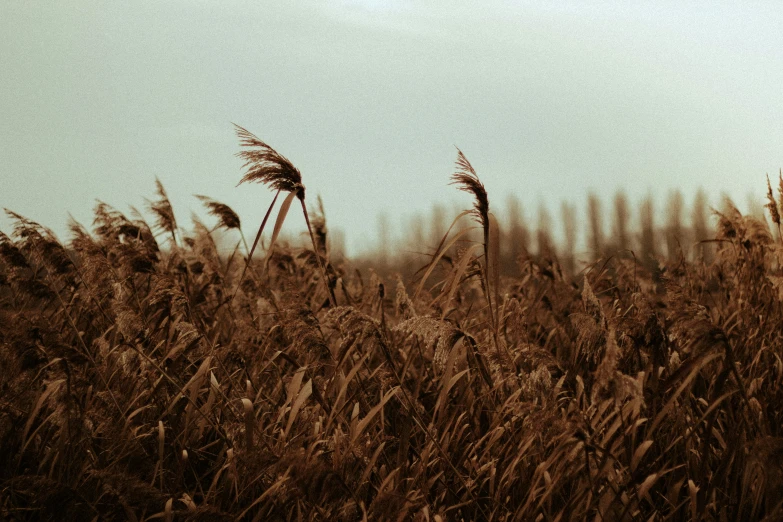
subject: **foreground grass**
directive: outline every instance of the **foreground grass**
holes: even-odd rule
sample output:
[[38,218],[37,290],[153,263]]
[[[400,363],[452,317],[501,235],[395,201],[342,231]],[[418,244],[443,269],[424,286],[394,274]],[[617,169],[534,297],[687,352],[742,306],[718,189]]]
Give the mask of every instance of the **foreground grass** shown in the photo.
[[[471,213],[484,237],[475,247],[446,237],[415,285],[352,272],[330,263],[322,214],[312,218],[312,249],[277,248],[243,274],[247,246],[221,258],[209,230],[200,223],[183,235],[162,186],[150,207],[156,226],[99,204],[92,233],[74,224],[72,242],[64,247],[43,227],[16,214],[14,233],[0,238],[0,518],[16,520],[654,520],[780,520],[783,495],[781,248],[765,225],[730,208],[719,217],[714,262],[680,260],[664,266],[623,256],[599,261],[572,279],[552,257],[521,258],[517,277],[501,279],[492,264],[497,235],[479,179],[461,153],[455,183],[476,197]],[[239,219],[228,207],[202,197],[223,228],[239,228]],[[163,230],[160,246],[151,228]]]

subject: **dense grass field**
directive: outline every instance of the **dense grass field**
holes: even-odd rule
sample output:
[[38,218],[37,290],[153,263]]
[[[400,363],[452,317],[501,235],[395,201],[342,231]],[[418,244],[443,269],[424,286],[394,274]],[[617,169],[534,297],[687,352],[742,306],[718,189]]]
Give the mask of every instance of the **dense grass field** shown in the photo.
[[[531,256],[522,248],[510,269],[500,270],[502,243],[516,240],[495,221],[487,192],[461,152],[452,182],[475,200],[412,277],[395,277],[392,270],[357,270],[330,255],[326,223],[293,164],[244,129],[238,129],[245,168],[243,181],[263,183],[280,197],[265,219],[266,243],[239,240],[240,217],[224,204],[201,197],[218,225],[183,230],[161,184],[146,213],[128,216],[99,203],[91,231],[74,223],[69,243],[59,243],[44,226],[12,213],[14,230],[0,236],[0,514],[3,520],[367,520],[464,521],[783,520],[783,308],[783,247],[779,234],[780,209],[770,188],[768,208],[773,227],[726,204],[707,243],[711,255],[653,257],[626,249],[565,269],[552,248]],[[307,248],[276,245],[286,214],[303,211],[309,223]],[[215,230],[237,237],[237,248],[226,254],[217,250]]]

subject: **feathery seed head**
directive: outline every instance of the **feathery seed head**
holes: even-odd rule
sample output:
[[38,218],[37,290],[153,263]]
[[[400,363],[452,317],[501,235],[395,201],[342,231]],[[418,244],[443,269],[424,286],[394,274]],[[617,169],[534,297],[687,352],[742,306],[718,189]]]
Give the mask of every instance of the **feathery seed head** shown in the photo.
[[[72,270],[73,264],[66,249],[56,238],[51,230],[31,220],[5,208],[6,213],[14,222],[14,230],[13,234],[17,239],[16,244],[20,250],[37,261],[43,263],[51,270],[59,274],[64,274]],[[2,250],[12,252],[7,244]],[[5,242],[0,237],[0,242]]]
[[488,229],[489,223],[489,205],[487,193],[483,185],[479,179],[473,167],[458,147],[458,157],[456,162],[457,170],[452,176],[452,183],[458,186],[459,190],[472,194],[475,199],[472,213],[483,228]]
[[0,231],[0,258],[11,267],[24,268],[28,268],[29,264],[26,258],[12,240],[7,235]]
[[591,286],[587,277],[585,277],[582,293],[582,300],[586,315],[587,314],[593,318],[597,325],[605,329],[607,326],[607,319],[602,307],[600,300],[596,296]]
[[779,172],[779,184],[778,188],[779,198],[779,207],[782,211],[783,209],[783,170],[782,168]]
[[250,182],[259,182],[267,186],[271,189],[295,193],[300,200],[304,200],[305,190],[299,170],[287,159],[246,129],[235,124],[236,135],[240,138],[240,145],[246,149],[236,154],[245,161],[243,167],[245,174],[239,183]]
[[159,199],[148,203],[150,210],[156,215],[157,219],[156,223],[159,228],[169,233],[173,233],[177,229],[177,225],[172,205],[164,188],[160,180],[156,178],[156,191]]
[[408,295],[401,277],[398,274],[397,279],[395,302],[395,307],[399,316],[406,320],[416,316],[416,312],[413,303]]
[[620,351],[616,341],[616,332],[613,326],[609,330],[606,341],[606,348],[594,376],[595,380],[593,387],[592,400],[595,404],[597,398],[603,393],[612,390],[612,386],[617,376],[617,368],[620,358]]
[[772,221],[777,225],[780,226],[781,223],[779,211],[774,197],[769,178],[767,175],[767,180],[768,188],[767,197],[768,201],[765,207],[769,210]]
[[219,226],[228,229],[234,228],[239,229],[241,224],[239,216],[235,213],[233,209],[227,205],[214,200],[205,195],[196,195],[195,197],[198,199],[207,207],[209,214],[218,218],[220,223]]

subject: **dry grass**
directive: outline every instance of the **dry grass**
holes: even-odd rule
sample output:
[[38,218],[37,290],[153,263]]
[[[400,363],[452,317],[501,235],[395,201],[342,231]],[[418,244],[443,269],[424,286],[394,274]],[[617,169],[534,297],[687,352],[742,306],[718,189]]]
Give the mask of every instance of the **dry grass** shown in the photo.
[[[780,520],[783,516],[783,439],[782,246],[765,224],[728,206],[718,216],[714,259],[658,261],[647,229],[643,255],[601,258],[573,279],[554,256],[520,256],[514,278],[498,276],[499,234],[478,176],[460,151],[455,182],[473,195],[481,243],[465,242],[471,231],[453,225],[416,282],[357,273],[331,262],[322,207],[310,224],[312,250],[275,247],[258,263],[219,254],[209,228],[198,222],[191,233],[181,229],[161,184],[150,207],[156,226],[99,203],[92,233],[74,223],[72,241],[63,246],[47,228],[13,213],[14,233],[0,235],[0,516],[12,520],[531,520]],[[247,163],[245,178],[299,198],[306,214],[301,175],[291,163],[245,129],[238,129]],[[240,218],[226,205],[200,197],[221,227],[236,235]],[[782,212],[769,187],[772,220]],[[645,208],[645,227],[652,227],[652,208]],[[169,244],[161,248],[154,231],[159,229]],[[616,213],[626,215],[625,202],[618,202]]]

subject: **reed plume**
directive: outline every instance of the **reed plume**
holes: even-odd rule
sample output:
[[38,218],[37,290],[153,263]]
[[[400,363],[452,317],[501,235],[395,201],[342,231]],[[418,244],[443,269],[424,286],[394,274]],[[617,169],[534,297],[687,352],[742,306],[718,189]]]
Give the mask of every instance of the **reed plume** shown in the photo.
[[156,215],[156,226],[166,232],[171,234],[173,243],[176,246],[176,238],[177,222],[174,214],[173,207],[167,194],[160,180],[156,177],[155,183],[158,199],[153,201],[148,201],[148,208]]
[[498,331],[500,322],[498,315],[500,304],[499,288],[500,284],[499,259],[500,253],[499,246],[499,227],[495,218],[490,214],[488,197],[485,187],[479,179],[475,170],[459,147],[456,165],[457,169],[452,176],[452,184],[457,185],[459,189],[472,195],[474,200],[473,208],[469,212],[482,228],[484,261],[483,270],[483,280],[485,295],[488,306],[494,344],[498,358],[502,361],[501,344]]
[[783,211],[783,170],[782,168],[779,172],[779,177],[778,194],[779,198],[778,202],[778,206],[781,211]]
[[484,233],[485,243],[488,243],[489,225],[489,203],[487,193],[483,184],[479,179],[474,169],[461,150],[457,148],[458,152],[458,157],[456,162],[457,170],[452,176],[452,184],[458,186],[459,190],[469,193],[474,197],[474,205],[471,213],[483,229]]
[[203,195],[196,195],[195,197],[201,201],[207,208],[210,215],[218,218],[219,222],[218,226],[228,230],[241,228],[241,222],[239,217],[232,208],[225,204]]
[[286,191],[289,195],[281,206],[270,244],[271,249],[286,217],[291,201],[294,196],[299,200],[311,240],[315,256],[321,271],[331,305],[336,307],[336,299],[331,282],[323,263],[305,202],[305,191],[300,171],[286,158],[246,129],[235,124],[236,133],[244,150],[236,154],[245,161],[243,168],[245,173],[238,185],[247,182],[258,182],[277,192],[264,217],[248,256],[247,261],[234,294],[238,291],[247,269],[250,265],[253,253],[259,241],[272,210],[280,193]]
[[[765,206],[769,211],[772,221],[776,225],[778,232],[778,236],[780,239],[781,225],[781,219],[777,203],[774,196],[771,186],[770,180],[767,174],[767,183],[768,187],[767,196],[767,202]],[[781,184],[783,187],[783,176],[781,176]]]
[[236,155],[245,161],[242,167],[246,172],[239,183],[254,182],[263,184],[272,190],[295,193],[300,200],[304,200],[305,192],[300,171],[286,158],[246,129],[235,124],[236,133],[240,140],[240,146],[245,148]]

